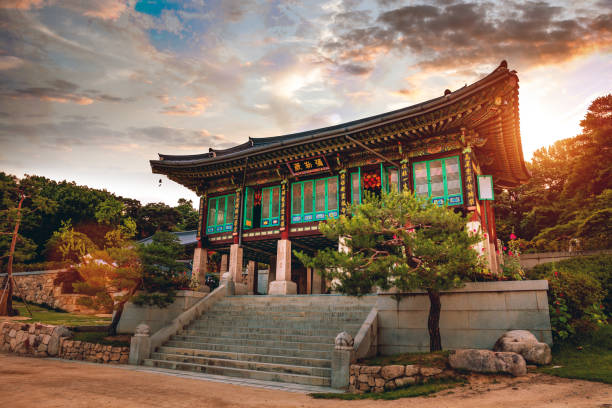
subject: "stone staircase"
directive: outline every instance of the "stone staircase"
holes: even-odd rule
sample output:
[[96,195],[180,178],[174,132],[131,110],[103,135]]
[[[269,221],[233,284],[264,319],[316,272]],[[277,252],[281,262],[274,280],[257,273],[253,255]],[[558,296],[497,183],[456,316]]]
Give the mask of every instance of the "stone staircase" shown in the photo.
[[151,354],[151,358],[144,361],[146,366],[268,381],[276,381],[307,385],[329,387],[331,383],[331,361],[335,337],[340,331],[346,331],[354,337],[376,301],[375,296],[366,296],[360,299],[336,295],[322,295],[298,296],[239,296],[227,297],[215,304],[213,308],[192,323]]

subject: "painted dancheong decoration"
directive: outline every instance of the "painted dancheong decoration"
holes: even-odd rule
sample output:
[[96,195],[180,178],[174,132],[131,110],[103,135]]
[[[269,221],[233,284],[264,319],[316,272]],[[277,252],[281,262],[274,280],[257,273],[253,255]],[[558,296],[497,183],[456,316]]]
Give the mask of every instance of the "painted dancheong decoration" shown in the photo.
[[[413,106],[329,127],[268,138],[250,138],[243,144],[223,150],[209,149],[208,153],[181,156],[160,154],[159,159],[150,161],[153,171],[189,188],[202,197],[198,251],[212,251],[227,254],[235,282],[242,282],[244,267],[249,261],[269,265],[271,279],[285,284],[270,285],[270,289],[302,293],[318,293],[326,287],[315,282],[316,275],[296,262],[290,252],[295,249],[310,252],[326,247],[339,247],[339,243],[330,241],[319,232],[318,224],[346,213],[348,204],[359,204],[366,193],[379,194],[392,191],[408,191],[467,214],[471,228],[480,229],[486,241],[484,245],[493,273],[497,263],[495,255],[496,237],[492,201],[496,191],[524,183],[529,177],[523,158],[519,126],[518,75],[503,62],[493,72],[476,82],[453,92],[441,92],[441,96]],[[257,292],[259,288],[250,288],[248,292]]]

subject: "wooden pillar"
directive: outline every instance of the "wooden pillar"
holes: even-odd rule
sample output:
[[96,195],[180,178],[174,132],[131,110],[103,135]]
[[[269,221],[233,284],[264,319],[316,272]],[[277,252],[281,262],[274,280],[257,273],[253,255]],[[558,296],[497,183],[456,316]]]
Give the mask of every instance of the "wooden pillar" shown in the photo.
[[312,294],[312,281],[313,269],[309,267],[307,269],[306,267],[307,283],[306,294]]
[[241,188],[236,189],[236,194],[234,204],[234,220],[232,236],[233,236],[233,244],[239,244],[239,235],[241,232],[241,227],[240,227],[242,220],[243,215],[240,210],[241,208],[242,192]]
[[290,200],[290,190],[288,187],[288,179],[283,179],[281,183],[281,192],[280,196],[281,200],[280,205],[280,222],[281,240],[288,240],[289,236],[289,227],[290,207],[291,209]]

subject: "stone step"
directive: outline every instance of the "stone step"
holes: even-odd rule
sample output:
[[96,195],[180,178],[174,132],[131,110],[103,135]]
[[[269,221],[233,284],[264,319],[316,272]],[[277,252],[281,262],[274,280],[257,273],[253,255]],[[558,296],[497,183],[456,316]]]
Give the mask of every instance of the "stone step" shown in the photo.
[[309,302],[323,302],[327,301],[332,302],[342,302],[344,301],[353,303],[356,301],[366,301],[371,300],[376,301],[376,294],[366,295],[360,298],[339,294],[325,294],[303,295],[295,295],[268,295],[264,296],[258,295],[237,295],[224,298],[223,301],[242,302],[246,302],[250,303],[276,301],[284,303]]
[[304,323],[320,324],[333,323],[346,323],[355,324],[363,322],[361,321],[368,315],[342,318],[321,316],[319,317],[303,317],[293,316],[271,315],[259,315],[255,316],[251,315],[226,316],[222,315],[207,315],[209,314],[198,317],[197,321],[228,322],[259,321],[270,321]]
[[292,374],[325,377],[331,377],[331,369],[327,368],[286,364],[272,363],[243,360],[223,359],[200,356],[193,356],[178,354],[153,353],[152,359],[185,363],[192,363],[202,365],[220,367],[225,367],[249,370],[278,372]]
[[267,347],[249,346],[243,346],[226,344],[214,343],[188,342],[174,340],[170,340],[163,345],[170,347],[186,348],[191,349],[210,350],[230,352],[254,354],[261,354],[283,356],[326,359],[331,359],[333,346],[329,346],[329,350],[312,350],[304,349]]
[[227,367],[210,366],[192,363],[176,362],[163,360],[147,359],[143,364],[147,366],[188,371],[205,373],[209,374],[245,378],[257,379],[267,381],[276,381],[285,382],[308,385],[323,386],[330,386],[331,382],[330,377],[323,377],[293,374],[278,372],[273,372],[252,370]]
[[[291,336],[313,336],[330,337],[335,338],[340,331],[336,328],[329,329],[323,328],[310,329],[302,328],[303,329],[276,327],[263,327],[259,328],[253,327],[236,326],[217,327],[205,325],[199,325],[195,324],[188,327],[186,330],[214,336],[214,335],[229,332],[247,336],[251,334],[277,335],[280,336],[284,335]],[[347,331],[352,334],[357,332]]]
[[248,310],[259,310],[263,309],[291,311],[292,310],[301,310],[334,311],[366,310],[372,307],[375,303],[358,303],[354,304],[350,303],[322,303],[322,304],[314,302],[306,303],[291,303],[269,302],[241,303],[226,300],[224,301],[219,301],[215,306],[223,309]]
[[[330,359],[311,358],[258,354],[241,353],[209,350],[192,349],[171,347],[163,346],[159,348],[158,353],[163,354],[170,354],[203,357],[248,361],[294,365],[318,367],[327,368],[331,368],[331,363]],[[152,353],[154,359],[157,353]]]
[[191,328],[206,328],[213,327],[218,328],[237,327],[262,328],[277,328],[311,330],[315,330],[320,329],[336,331],[336,334],[342,331],[355,332],[361,327],[361,323],[352,323],[346,324],[343,322],[329,322],[325,323],[321,322],[293,321],[287,322],[272,320],[274,321],[264,320],[243,320],[237,321],[229,320],[209,321],[204,319],[198,320],[187,327]]
[[294,320],[310,320],[314,321],[333,320],[355,320],[367,317],[367,313],[346,313],[342,315],[336,315],[332,313],[277,313],[271,312],[267,313],[263,312],[253,313],[236,313],[211,312],[200,315],[200,318],[223,319],[271,319]]
[[318,343],[333,344],[335,339],[335,335],[319,336],[314,336],[299,334],[291,335],[275,333],[261,333],[258,331],[247,332],[249,331],[229,330],[219,331],[214,329],[206,330],[194,330],[188,329],[180,332],[177,334],[184,336],[205,338],[207,337],[230,338],[247,338],[255,340],[278,340],[284,342],[297,342]]
[[211,309],[173,336],[153,353],[144,364],[155,367],[269,381],[276,381],[326,387],[331,385],[331,362],[335,337],[343,330],[355,336],[376,301],[376,296],[357,298],[333,295],[309,296],[233,296],[222,299]]
[[196,336],[172,335],[171,340],[188,342],[211,343],[218,343],[231,345],[248,346],[272,348],[282,348],[304,350],[317,350],[334,347],[334,341],[321,343],[297,341],[292,342],[277,340],[260,340],[247,337],[204,337]]

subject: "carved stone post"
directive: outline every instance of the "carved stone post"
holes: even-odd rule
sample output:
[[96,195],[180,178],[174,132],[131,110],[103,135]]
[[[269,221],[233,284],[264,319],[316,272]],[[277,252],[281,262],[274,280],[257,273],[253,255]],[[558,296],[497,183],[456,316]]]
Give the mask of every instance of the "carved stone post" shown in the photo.
[[332,356],[332,367],[331,384],[332,388],[341,389],[345,389],[349,386],[350,370],[350,365],[354,355],[354,340],[351,335],[346,332],[340,332],[335,339],[335,347]]
[[138,365],[142,364],[144,360],[150,357],[151,352],[150,331],[150,327],[143,322],[136,327],[134,336],[131,337],[129,358],[128,361],[130,365]]

